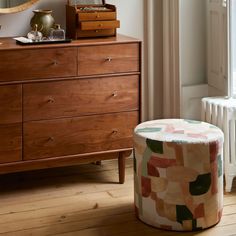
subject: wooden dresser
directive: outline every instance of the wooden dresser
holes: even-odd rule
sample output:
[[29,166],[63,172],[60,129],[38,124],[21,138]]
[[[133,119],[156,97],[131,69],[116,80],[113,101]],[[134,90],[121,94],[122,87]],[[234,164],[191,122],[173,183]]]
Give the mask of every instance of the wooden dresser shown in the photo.
[[141,53],[141,42],[129,37],[119,35],[116,37],[78,40],[68,44],[62,44],[27,46],[16,45],[15,41],[8,38],[0,39],[0,98],[0,174],[13,172],[63,166],[99,161],[100,160],[118,158],[119,168],[119,182],[124,183],[124,175],[125,159],[131,152],[133,143],[132,138],[134,128],[140,121]]

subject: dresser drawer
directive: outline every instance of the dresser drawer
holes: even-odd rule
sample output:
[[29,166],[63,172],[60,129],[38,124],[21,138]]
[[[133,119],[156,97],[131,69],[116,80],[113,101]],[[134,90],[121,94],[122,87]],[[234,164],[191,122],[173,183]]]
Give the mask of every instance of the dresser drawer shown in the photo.
[[0,86],[0,125],[3,124],[17,123],[22,121],[22,86],[20,85],[10,85],[6,86]]
[[106,29],[92,30],[88,30],[84,31],[79,29],[78,28],[76,32],[77,36],[77,37],[81,38],[96,37],[97,37],[114,36],[116,33],[116,29]]
[[0,81],[11,81],[39,79],[61,77],[72,76],[76,76],[77,72],[77,48],[54,48],[52,49],[32,49],[28,50],[6,51],[2,51],[0,55]]
[[81,30],[95,30],[106,29],[110,29],[119,28],[120,26],[120,22],[115,20],[111,21],[93,21],[83,22],[79,23],[81,24]]
[[140,71],[140,64],[139,59],[140,55],[139,48],[139,43],[132,43],[128,44],[122,44],[106,45],[83,47],[79,47],[78,52],[78,76],[89,75],[104,74],[113,73],[132,72],[136,72]]
[[28,121],[46,119],[52,119],[56,118],[87,115],[96,114],[100,114],[133,110],[139,110],[139,76],[134,75],[132,76],[125,76],[101,78],[83,79],[70,81],[52,82],[29,84],[24,85],[24,120]]
[[103,21],[108,20],[115,20],[116,18],[116,12],[93,12],[89,13],[87,12],[85,13],[78,13],[78,23],[82,21],[88,21],[103,20]]
[[37,122],[29,122],[24,124],[24,159],[27,160],[53,157],[77,154],[81,154],[128,148],[132,147],[132,141],[133,129],[139,122],[138,112],[128,112],[126,113],[121,113],[105,115],[92,116],[70,119],[64,119],[52,120]]
[[9,124],[7,125],[0,125],[0,164],[14,162],[23,160],[22,159],[22,124]]

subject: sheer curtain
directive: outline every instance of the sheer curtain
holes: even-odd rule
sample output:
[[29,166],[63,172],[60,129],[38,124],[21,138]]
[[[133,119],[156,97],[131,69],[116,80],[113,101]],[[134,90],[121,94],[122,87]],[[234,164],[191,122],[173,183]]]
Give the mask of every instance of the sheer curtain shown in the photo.
[[145,25],[146,33],[145,31],[144,56],[144,83],[143,87],[145,100],[143,101],[144,119],[149,119],[147,120],[162,118],[178,118],[180,115],[180,92],[179,69],[179,49],[178,36],[179,38],[178,29],[178,15],[179,11],[178,4],[178,0],[145,0],[145,6],[146,18]]
[[163,114],[163,77],[163,50],[162,46],[163,42],[162,15],[162,6],[163,8],[162,0],[144,0],[145,13],[144,30],[144,65],[143,88],[143,120],[150,120],[160,118],[162,118]]

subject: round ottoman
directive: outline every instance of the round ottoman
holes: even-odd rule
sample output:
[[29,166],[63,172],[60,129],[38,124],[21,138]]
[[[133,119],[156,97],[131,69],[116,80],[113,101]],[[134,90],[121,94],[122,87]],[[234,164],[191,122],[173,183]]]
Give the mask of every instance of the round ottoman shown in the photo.
[[224,136],[222,131],[217,127],[207,123],[192,120],[172,119],[159,120],[142,123],[135,128],[134,137],[134,168],[135,202],[136,215],[142,221],[152,226],[168,230],[185,231],[191,231],[203,229],[210,227],[218,223],[221,219],[223,207],[223,174],[222,149]]

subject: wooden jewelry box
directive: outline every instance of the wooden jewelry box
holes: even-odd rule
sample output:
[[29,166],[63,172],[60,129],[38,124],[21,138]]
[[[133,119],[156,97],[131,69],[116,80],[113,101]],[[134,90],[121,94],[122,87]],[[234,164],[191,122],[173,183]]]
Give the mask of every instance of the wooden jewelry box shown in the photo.
[[116,29],[120,27],[120,21],[117,20],[117,13],[115,5],[106,4],[104,0],[77,0],[76,4],[72,4],[70,0],[66,6],[66,30],[68,38],[76,39],[89,37],[116,36]]

